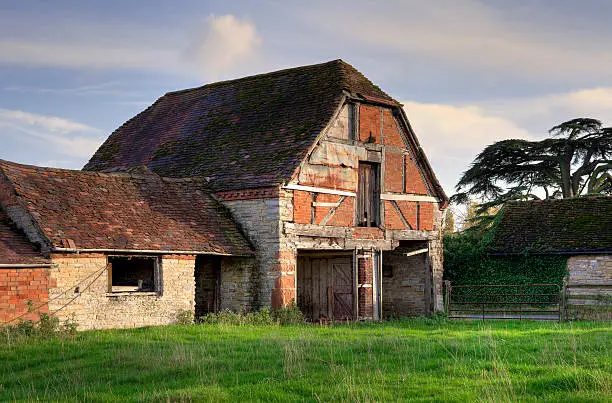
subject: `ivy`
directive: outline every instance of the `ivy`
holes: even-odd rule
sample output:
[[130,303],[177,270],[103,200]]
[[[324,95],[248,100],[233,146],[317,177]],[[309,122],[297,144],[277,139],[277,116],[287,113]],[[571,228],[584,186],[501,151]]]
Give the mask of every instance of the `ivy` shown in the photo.
[[[454,285],[483,284],[494,284],[498,285],[513,284],[556,284],[561,286],[567,270],[567,257],[555,255],[535,255],[531,254],[504,256],[488,256],[488,247],[491,237],[478,231],[467,231],[463,233],[446,235],[444,239],[444,279],[450,281]],[[473,288],[471,292],[483,292],[483,289]],[[498,289],[485,291],[493,293],[502,291]],[[532,292],[539,292],[535,288]]]

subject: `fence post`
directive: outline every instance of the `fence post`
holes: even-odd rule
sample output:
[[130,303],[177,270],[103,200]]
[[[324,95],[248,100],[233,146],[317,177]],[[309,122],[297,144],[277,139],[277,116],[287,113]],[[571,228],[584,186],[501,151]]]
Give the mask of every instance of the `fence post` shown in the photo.
[[450,305],[451,287],[451,283],[449,280],[445,280],[444,283],[445,288],[444,299],[444,310],[447,315],[450,316]]
[[567,308],[566,304],[567,294],[567,283],[565,278],[564,278],[560,292],[560,296],[559,317],[559,321],[560,323],[563,319],[567,320]]

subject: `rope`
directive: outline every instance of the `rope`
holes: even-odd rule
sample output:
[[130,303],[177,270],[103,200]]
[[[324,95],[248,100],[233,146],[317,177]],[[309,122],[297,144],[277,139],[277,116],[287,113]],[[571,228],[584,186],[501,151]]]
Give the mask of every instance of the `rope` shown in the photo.
[[5,325],[9,324],[33,312],[39,311],[42,307],[56,300],[65,295],[68,291],[78,287],[90,278],[97,274],[96,278],[92,282],[87,285],[87,287],[80,292],[66,304],[53,312],[52,315],[63,309],[68,305],[81,296],[82,292],[86,291],[102,274],[105,270],[106,271],[109,265],[108,264],[99,271],[92,273],[74,285],[67,288],[62,292],[53,298],[45,302],[10,320],[5,322]]

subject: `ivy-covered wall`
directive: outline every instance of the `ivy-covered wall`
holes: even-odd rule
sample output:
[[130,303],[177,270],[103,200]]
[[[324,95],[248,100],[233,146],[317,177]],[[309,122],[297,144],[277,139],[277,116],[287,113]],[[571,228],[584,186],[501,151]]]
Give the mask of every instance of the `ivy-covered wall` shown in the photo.
[[477,234],[464,233],[460,234],[447,235],[444,240],[444,279],[448,280],[457,285],[464,284],[522,284],[531,283],[562,284],[567,271],[567,257],[555,255],[531,255],[491,256],[487,255],[488,239]]

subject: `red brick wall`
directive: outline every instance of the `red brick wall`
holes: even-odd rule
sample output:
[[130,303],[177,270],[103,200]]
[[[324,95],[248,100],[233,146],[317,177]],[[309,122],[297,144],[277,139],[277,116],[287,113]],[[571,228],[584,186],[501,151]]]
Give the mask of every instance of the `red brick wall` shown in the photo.
[[405,163],[406,181],[406,192],[411,194],[428,195],[426,187],[418,170],[416,165],[412,159],[407,156]]
[[402,220],[400,216],[390,201],[385,201],[385,225],[386,229],[393,230],[402,230],[407,229]]
[[355,197],[346,197],[342,203],[336,210],[334,214],[328,222],[327,225],[334,226],[346,226],[350,227],[354,226],[355,218],[355,213],[354,209]]
[[417,229],[417,213],[416,202],[401,200],[396,201],[396,202],[403,216],[413,229]]
[[373,259],[369,258],[360,258],[358,261],[358,282],[360,286],[358,290],[358,300],[359,316],[369,318],[373,317],[373,289],[372,285],[373,281]]
[[405,147],[405,145],[395,121],[390,110],[386,109],[384,110],[383,125],[383,139],[384,145],[394,146],[399,147]]
[[[0,323],[7,322],[25,313],[22,319],[38,320],[38,312],[48,312],[48,305],[47,307],[49,287],[53,286],[50,282],[49,269],[43,268],[0,268]],[[34,308],[41,306],[40,309],[27,313],[30,308],[28,304],[29,300]]]
[[359,111],[360,116],[359,132],[360,141],[367,143],[371,135],[374,139],[373,143],[380,144],[380,135],[381,115],[380,110],[378,107],[361,104]]
[[309,224],[311,220],[311,209],[312,201],[311,194],[305,191],[295,190],[294,192],[293,199],[294,207],[293,211],[294,217],[294,222],[301,224]]
[[403,155],[400,153],[389,152],[388,149],[385,155],[385,192],[394,192],[401,193],[403,190],[403,169],[402,165]]
[[434,203],[428,203],[422,202],[424,203],[420,203],[419,210],[420,220],[420,229],[425,230],[434,230]]
[[[316,194],[315,202],[337,203],[341,196],[337,195],[318,193],[320,194]],[[315,223],[320,224],[324,217],[328,214],[332,207],[322,206],[315,206]]]
[[384,233],[381,229],[372,227],[356,227],[352,230],[354,239],[384,239]]

